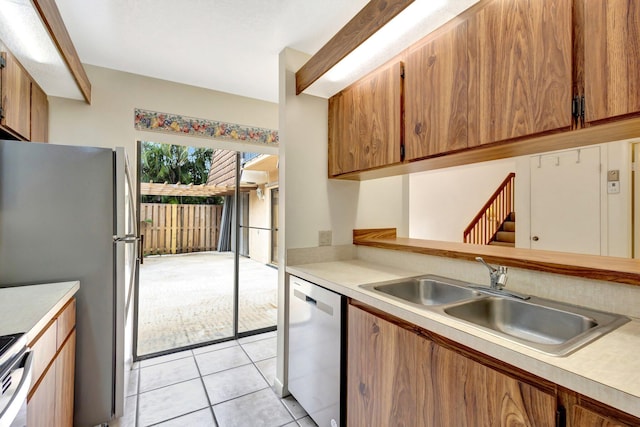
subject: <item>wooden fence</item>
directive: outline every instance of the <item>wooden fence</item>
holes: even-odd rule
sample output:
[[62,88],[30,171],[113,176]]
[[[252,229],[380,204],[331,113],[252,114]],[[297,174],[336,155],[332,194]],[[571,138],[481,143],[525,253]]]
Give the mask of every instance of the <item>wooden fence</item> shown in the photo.
[[216,250],[219,236],[222,211],[222,205],[190,205],[142,203],[140,209],[140,233],[144,235],[144,246],[143,255],[172,254]]

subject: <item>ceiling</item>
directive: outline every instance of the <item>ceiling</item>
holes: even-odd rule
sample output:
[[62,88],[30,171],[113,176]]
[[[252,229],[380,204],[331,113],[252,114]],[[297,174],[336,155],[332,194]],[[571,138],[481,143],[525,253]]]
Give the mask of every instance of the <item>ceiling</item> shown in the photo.
[[129,72],[274,102],[278,99],[278,54],[287,46],[303,52],[314,53],[366,4],[367,0],[88,0],[56,0],[62,17],[83,63]]
[[[274,102],[278,102],[278,55],[286,46],[313,55],[366,4],[368,0],[77,0],[56,0],[61,15],[83,63]],[[368,57],[359,56],[350,72],[339,78],[331,78],[331,71],[304,92],[328,98],[464,10],[478,0],[416,0],[401,16],[417,16],[424,7],[435,8],[407,32],[407,23],[390,35],[393,42],[389,43],[372,38],[365,43],[373,44],[375,55]],[[78,90],[68,94],[54,87],[64,79],[52,75],[51,68],[19,56],[20,60],[49,95],[80,99]],[[0,0],[24,4],[30,0]],[[45,70],[43,77],[37,72]]]

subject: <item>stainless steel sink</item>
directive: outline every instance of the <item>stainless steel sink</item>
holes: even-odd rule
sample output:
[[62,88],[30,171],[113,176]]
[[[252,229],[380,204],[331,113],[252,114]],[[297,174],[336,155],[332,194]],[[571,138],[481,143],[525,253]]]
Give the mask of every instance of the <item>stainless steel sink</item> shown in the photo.
[[463,283],[448,279],[445,281],[437,276],[424,276],[379,284],[367,285],[361,287],[378,292],[420,306],[428,306],[448,304],[480,296],[480,293],[465,286]]
[[553,355],[566,355],[587,343],[627,322],[626,317],[570,305],[562,304],[533,297],[527,301],[497,297],[484,298],[449,306],[443,309],[444,313],[503,337]]
[[507,291],[493,290],[488,288],[434,275],[427,275],[412,278],[372,284],[360,285],[363,288],[418,308],[448,316],[505,339],[554,356],[565,356],[588,343],[626,323],[630,320],[623,316],[533,297],[525,300],[516,297]]

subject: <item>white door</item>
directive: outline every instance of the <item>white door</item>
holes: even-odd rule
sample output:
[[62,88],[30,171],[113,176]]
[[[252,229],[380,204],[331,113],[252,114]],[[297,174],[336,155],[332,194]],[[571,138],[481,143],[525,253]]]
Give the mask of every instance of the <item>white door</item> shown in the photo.
[[599,255],[601,251],[601,183],[600,146],[530,157],[531,183],[531,248],[556,251]]

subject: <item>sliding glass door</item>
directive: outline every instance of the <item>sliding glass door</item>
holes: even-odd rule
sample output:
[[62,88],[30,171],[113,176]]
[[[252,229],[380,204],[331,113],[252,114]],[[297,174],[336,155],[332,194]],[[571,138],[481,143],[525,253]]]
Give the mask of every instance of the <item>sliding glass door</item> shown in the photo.
[[277,268],[272,265],[273,254],[272,209],[273,192],[277,192],[277,156],[212,149],[202,155],[207,159],[207,170],[196,177],[175,174],[175,183],[154,175],[154,168],[162,170],[162,164],[172,164],[172,159],[189,157],[201,149],[152,143],[140,143],[139,188],[140,199],[138,212],[144,255],[138,286],[136,358],[144,358],[275,329],[277,310]]

